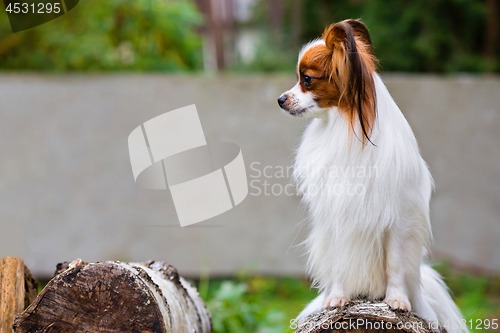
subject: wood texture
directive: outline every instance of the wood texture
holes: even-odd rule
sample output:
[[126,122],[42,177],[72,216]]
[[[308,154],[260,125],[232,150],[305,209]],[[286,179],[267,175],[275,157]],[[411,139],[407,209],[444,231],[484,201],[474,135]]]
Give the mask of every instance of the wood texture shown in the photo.
[[16,316],[20,313],[36,298],[37,294],[38,283],[33,277],[30,272],[21,259],[13,257],[6,257],[0,260],[0,333],[11,333],[14,320]]
[[132,332],[143,333],[150,332],[207,333],[211,332],[211,317],[195,288],[180,277],[174,267],[162,262],[134,263],[107,262],[95,263],[85,263],[78,259],[70,264],[64,263],[57,266],[56,274],[32,304],[16,321],[14,325],[15,332]]
[[392,310],[386,303],[380,302],[372,302],[360,300],[355,300],[340,308],[326,309],[321,312],[316,313],[308,317],[301,322],[296,329],[295,333],[359,332],[362,333],[368,332],[372,333],[391,332],[422,333],[438,333],[447,332],[443,329],[430,325],[424,320],[409,312]]

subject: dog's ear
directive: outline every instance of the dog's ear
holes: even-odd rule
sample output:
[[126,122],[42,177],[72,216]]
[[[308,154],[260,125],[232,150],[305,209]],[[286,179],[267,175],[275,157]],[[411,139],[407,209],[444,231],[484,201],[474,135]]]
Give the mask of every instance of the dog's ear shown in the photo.
[[361,20],[357,19],[356,20],[352,19],[349,19],[344,21],[352,27],[354,35],[358,38],[364,43],[365,43],[370,52],[373,53],[373,48],[370,34],[368,29],[364,23]]
[[339,48],[343,48],[347,46],[347,44],[355,44],[354,37],[352,31],[352,27],[344,21],[340,22],[331,25],[325,29],[323,33],[322,38],[325,42],[326,48],[332,51],[336,48],[335,47]]
[[351,125],[352,133],[356,134],[357,123],[359,123],[359,129],[363,143],[370,140],[370,133],[376,117],[376,97],[374,79],[375,63],[368,32],[365,25],[358,21],[352,20],[346,20],[332,25],[326,28],[322,36],[330,56],[329,77],[337,86],[340,92],[340,97],[338,104],[339,111],[345,112]]

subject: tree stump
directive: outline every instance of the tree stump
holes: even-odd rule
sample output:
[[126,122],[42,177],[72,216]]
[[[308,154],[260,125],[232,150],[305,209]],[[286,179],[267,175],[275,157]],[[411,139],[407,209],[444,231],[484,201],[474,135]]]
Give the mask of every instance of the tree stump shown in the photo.
[[311,315],[299,323],[296,328],[295,333],[317,333],[340,332],[358,332],[363,333],[368,332],[372,333],[379,332],[431,333],[440,333],[447,332],[436,325],[431,325],[426,321],[407,311],[393,310],[385,303],[360,300],[355,300],[342,307],[330,309],[326,309],[320,312]]
[[14,325],[14,332],[121,332],[135,332],[139,333],[154,332],[163,333],[167,332],[184,333],[211,333],[212,329],[210,314],[195,288],[180,276],[175,268],[163,262],[131,263],[112,262],[84,263],[79,258],[70,264],[59,264],[55,275],[36,299],[17,319]]
[[15,317],[20,313],[37,297],[38,282],[34,279],[29,270],[21,259],[13,257],[6,257],[0,260],[0,333],[12,333],[12,327]]

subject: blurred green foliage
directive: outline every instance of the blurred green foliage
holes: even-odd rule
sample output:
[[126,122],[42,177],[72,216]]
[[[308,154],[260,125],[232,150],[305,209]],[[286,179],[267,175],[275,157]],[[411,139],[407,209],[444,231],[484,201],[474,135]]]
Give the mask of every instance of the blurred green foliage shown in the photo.
[[[319,36],[327,25],[349,18],[361,18],[368,26],[371,32],[375,52],[383,71],[432,72],[442,73],[457,72],[500,72],[500,42],[498,38],[493,46],[488,26],[493,16],[496,23],[496,30],[500,29],[500,12],[491,14],[486,1],[474,0],[414,0],[410,1],[388,0],[284,0],[282,31],[272,31],[270,27],[269,0],[257,0],[252,19],[239,28],[259,30],[261,38],[256,46],[256,56],[249,62],[238,61],[230,65],[230,69],[238,71],[293,72],[300,45]],[[106,0],[96,1],[82,0],[75,8],[62,17],[37,27],[12,34],[6,12],[0,13],[0,70],[20,70],[91,71],[114,70],[177,71],[202,69],[203,60],[201,36],[196,31],[203,23],[203,17],[198,11],[193,0]],[[303,5],[300,10],[293,9],[300,1]]]
[[69,70],[85,71],[126,69],[133,70],[150,70],[171,71],[200,69],[202,65],[201,39],[195,30],[203,21],[193,2],[188,0],[110,0],[90,1],[82,0],[75,8],[61,17],[37,27],[12,34],[6,12],[0,13],[0,68],[12,70],[26,69],[31,70],[54,70],[58,71]]
[[[245,275],[232,279],[219,279],[210,281],[207,294],[202,294],[213,317],[214,333],[262,333],[287,332],[291,333],[295,330],[290,328],[290,320],[296,317],[306,304],[316,296],[316,292],[311,290],[308,281],[291,277],[278,277],[280,278]],[[500,278],[482,275],[476,275],[452,269],[449,264],[442,262],[435,265],[436,269],[442,274],[464,316],[468,320],[473,319],[472,332],[488,332],[482,321],[479,329],[477,320],[494,319],[500,320]],[[202,285],[208,281],[200,283],[200,290],[205,289]]]
[[309,283],[300,279],[289,277],[277,278],[257,276],[235,278],[231,280],[216,280],[210,281],[209,293],[205,298],[213,320],[214,333],[273,333],[294,332],[289,329],[290,322],[307,303],[315,296],[315,292],[309,289]]
[[[371,33],[375,54],[380,59],[381,71],[431,72],[500,72],[500,47],[498,37],[496,45],[490,46],[494,53],[487,55],[488,7],[484,1],[472,0],[415,0],[411,1],[391,0],[302,0],[302,9],[300,13],[300,30],[296,39],[292,37],[297,26],[297,17],[293,18],[293,8],[298,2],[293,0],[284,0],[285,5],[284,12],[283,37],[272,41],[264,47],[259,48],[260,53],[252,63],[244,65],[241,69],[272,71],[293,70],[300,44],[321,36],[324,28],[330,24],[349,18],[361,18],[367,25]],[[268,1],[260,0],[254,8],[255,16],[253,24],[264,27],[269,20]],[[499,19],[500,13],[495,13],[497,25],[496,29],[500,29]],[[290,55],[289,49],[294,49],[294,53]]]

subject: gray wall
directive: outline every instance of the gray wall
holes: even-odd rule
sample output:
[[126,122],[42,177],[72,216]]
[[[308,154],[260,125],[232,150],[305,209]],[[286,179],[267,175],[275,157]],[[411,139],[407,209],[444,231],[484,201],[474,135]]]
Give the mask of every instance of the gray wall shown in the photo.
[[[254,187],[245,201],[231,211],[192,227],[180,228],[169,192],[138,189],[133,180],[128,154],[127,137],[132,130],[145,121],[170,110],[195,103],[208,141],[227,141],[237,143],[242,149],[250,181],[257,179],[262,190],[263,183],[287,185],[287,178],[255,178],[256,172],[249,165],[259,161],[261,171],[264,166],[285,167],[291,164],[293,148],[297,146],[305,121],[285,117],[276,106],[276,97],[294,83],[294,76],[249,76],[189,77],[154,75],[72,75],[66,76],[2,74],[0,80],[0,255],[17,255],[25,259],[34,273],[42,276],[51,274],[56,263],[80,257],[87,261],[114,259],[132,261],[152,259],[167,261],[177,267],[183,275],[197,277],[202,270],[214,275],[227,275],[243,269],[272,274],[303,274],[304,266],[298,245],[305,235],[299,224],[305,217],[296,197],[284,195],[257,195]],[[384,75],[385,82],[415,131],[424,157],[429,164],[437,185],[431,212],[437,251],[440,255],[476,264],[486,268],[500,270],[500,154],[500,78],[459,76],[446,78],[430,76]]]

